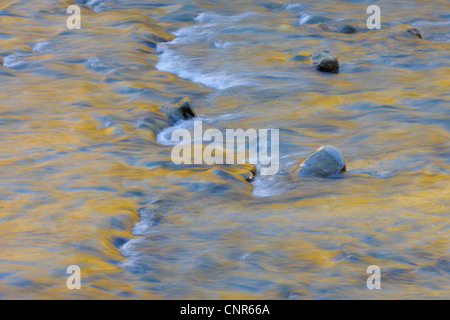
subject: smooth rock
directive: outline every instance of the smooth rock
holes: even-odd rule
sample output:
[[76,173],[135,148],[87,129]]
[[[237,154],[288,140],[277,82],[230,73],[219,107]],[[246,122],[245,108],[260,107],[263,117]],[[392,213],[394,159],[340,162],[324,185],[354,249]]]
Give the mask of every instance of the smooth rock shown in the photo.
[[346,166],[345,161],[340,151],[336,148],[330,145],[326,145],[319,148],[311,154],[302,162],[294,173],[294,174],[299,176],[322,177],[328,177],[338,173],[346,171]]
[[357,22],[345,23],[347,22],[330,22],[326,23],[322,22],[314,25],[309,26],[311,30],[314,30],[324,32],[340,33],[351,34],[367,30],[367,26]]
[[339,69],[339,64],[337,58],[330,53],[329,51],[321,49],[322,50],[318,50],[311,54],[310,59],[317,70],[324,72],[337,72]]
[[176,37],[175,36],[169,33],[162,31],[157,32],[159,33],[151,33],[143,34],[145,40],[154,45],[155,45],[161,42],[168,42],[174,39]]
[[357,30],[354,26],[350,25],[346,24],[348,25],[344,25],[341,29],[340,27],[340,31],[341,33],[352,34],[357,32]]
[[324,23],[319,23],[318,25],[318,29],[319,28],[323,31],[330,31],[330,28]]
[[309,59],[309,56],[307,55],[298,54],[296,55],[292,58],[292,61],[305,61]]
[[417,38],[423,39],[421,34],[417,28],[413,27],[412,28],[406,29],[406,32]]
[[390,36],[395,39],[423,39],[423,38],[419,30],[415,27],[411,25],[405,24],[394,27],[394,28],[389,32]]

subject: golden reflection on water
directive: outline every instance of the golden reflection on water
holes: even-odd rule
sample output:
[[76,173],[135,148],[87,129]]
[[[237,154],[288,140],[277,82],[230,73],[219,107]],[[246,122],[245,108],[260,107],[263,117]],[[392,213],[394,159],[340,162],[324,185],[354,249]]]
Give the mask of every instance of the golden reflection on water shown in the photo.
[[[65,27],[65,9],[72,1],[21,2],[1,0],[0,56],[12,65],[0,67],[0,210],[0,298],[64,299],[75,298],[191,298],[246,299],[329,298],[447,298],[449,293],[449,189],[448,66],[449,41],[400,41],[389,37],[389,28],[350,35],[331,32],[323,37],[311,25],[298,26],[298,14],[285,10],[271,10],[249,1],[233,4],[230,16],[251,10],[265,17],[234,22],[249,34],[217,33],[238,43],[231,57],[224,55],[221,63],[209,59],[200,43],[184,49],[212,69],[228,62],[231,72],[247,71],[260,86],[238,87],[220,91],[155,68],[159,55],[146,41],[148,34],[165,35],[198,22],[180,19],[172,21],[166,17],[184,10],[194,18],[202,11],[221,12],[222,3],[209,4],[193,1],[193,10],[171,1],[163,6],[129,6],[124,2],[108,2],[103,12],[82,5],[82,30],[70,33]],[[274,177],[259,177],[253,185],[222,175],[208,166],[178,168],[170,162],[170,148],[156,141],[156,131],[139,125],[145,118],[164,120],[157,107],[182,96],[195,97],[197,112],[220,128],[281,128],[282,174]],[[303,157],[322,144],[338,145],[346,157],[348,173],[344,179],[298,181],[287,176]],[[329,46],[340,59],[341,69],[338,75],[319,74],[306,61],[292,61],[294,55],[308,55],[313,48]],[[421,3],[400,5],[398,10],[385,10],[384,21],[399,21],[413,15],[427,19],[447,5],[446,1],[436,1],[425,8]],[[376,292],[365,289],[366,267],[375,263],[383,269],[383,290]],[[161,220],[138,235],[132,231],[139,219],[140,207],[153,208]],[[82,269],[82,291],[68,291],[66,268],[75,263]],[[367,4],[338,3],[349,19],[359,19]],[[336,4],[320,2],[307,8],[333,13]],[[219,167],[233,177],[242,169]],[[257,32],[247,28],[253,24],[260,24]]]

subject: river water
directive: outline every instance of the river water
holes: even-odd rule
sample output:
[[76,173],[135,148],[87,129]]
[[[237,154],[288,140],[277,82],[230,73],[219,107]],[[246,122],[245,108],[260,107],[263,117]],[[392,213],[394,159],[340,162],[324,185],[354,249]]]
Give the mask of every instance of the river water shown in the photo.
[[[1,0],[0,5],[0,165],[0,299],[378,299],[449,298],[450,294],[450,142],[450,49],[450,6],[447,0],[417,1],[278,1],[110,0],[69,1]],[[171,160],[171,146],[161,132],[170,125],[158,107],[176,101],[188,95],[205,127],[223,130],[230,128],[280,129],[280,171],[272,176],[257,175],[252,184],[239,179],[236,166],[176,165]],[[299,178],[288,176],[305,156],[325,143],[338,147],[345,157],[348,173],[338,178]],[[308,60],[309,54],[324,47],[339,58],[339,74],[318,73]],[[381,7],[381,30],[368,30],[366,9],[371,3]],[[78,265],[81,270],[81,290],[69,290],[66,285],[68,265]],[[81,29],[67,29],[67,6],[74,4],[81,8]],[[368,266],[377,265],[381,270],[381,290],[367,290]],[[413,38],[401,30],[406,24],[416,26],[424,39]],[[151,35],[167,36],[169,32],[176,37],[170,42],[155,44]],[[358,32],[350,34],[337,32],[345,24],[356,25]],[[192,120],[176,123],[175,127],[192,127]],[[321,30],[319,23],[327,23],[330,31]]]

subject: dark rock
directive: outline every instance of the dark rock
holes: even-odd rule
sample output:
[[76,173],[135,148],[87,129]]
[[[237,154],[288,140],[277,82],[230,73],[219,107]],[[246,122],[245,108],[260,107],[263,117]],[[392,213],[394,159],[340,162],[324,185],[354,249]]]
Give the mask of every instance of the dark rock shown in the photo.
[[253,182],[255,178],[256,173],[256,169],[255,165],[249,163],[245,163],[247,164],[230,166],[218,165],[211,169],[211,173],[226,179],[229,180],[244,182],[244,181],[249,182]]
[[242,169],[243,171],[238,174],[243,177],[246,181],[250,182],[254,181],[256,173],[256,169],[255,165],[247,163],[248,164],[243,165]]
[[367,30],[367,28],[366,24],[362,25],[360,23],[356,22],[347,23],[343,22],[332,22],[324,23],[322,22],[314,25],[310,25],[309,29],[324,32],[339,33],[352,34],[363,31]]
[[184,120],[188,120],[192,118],[196,117],[196,114],[193,106],[188,97],[185,97],[185,98],[179,101],[176,105],[170,104],[163,105],[160,107],[160,111],[163,112],[168,115],[168,117],[173,121],[171,122],[175,122],[182,119]]
[[323,177],[331,176],[338,173],[346,171],[346,166],[345,161],[340,151],[336,148],[330,145],[326,145],[319,148],[311,154],[300,164],[298,168],[293,174],[300,176]]
[[423,38],[419,30],[415,27],[411,25],[405,24],[397,26],[391,29],[390,33],[389,33],[392,38],[397,39],[423,39]]
[[180,101],[177,105],[177,107],[181,114],[184,119],[190,119],[196,117],[196,114],[192,105],[189,98],[187,97],[186,97]]
[[350,25],[344,25],[340,30],[341,33],[352,34],[357,32],[357,30],[354,26]]
[[423,39],[418,29],[414,27],[407,29],[406,32],[412,35],[417,38]]
[[329,51],[321,49],[322,50],[318,50],[311,54],[310,59],[317,70],[324,72],[337,72],[339,69],[339,64],[337,58],[331,54],[330,53]]

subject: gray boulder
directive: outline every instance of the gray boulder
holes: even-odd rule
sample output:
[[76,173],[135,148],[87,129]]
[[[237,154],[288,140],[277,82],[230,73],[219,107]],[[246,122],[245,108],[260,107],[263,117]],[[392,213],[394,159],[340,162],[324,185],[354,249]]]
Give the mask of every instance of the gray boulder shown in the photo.
[[328,51],[326,50],[320,49],[322,50],[318,50],[311,54],[310,59],[313,63],[314,67],[318,70],[324,72],[338,72],[339,68],[339,64],[337,58]]
[[294,174],[298,176],[321,177],[328,177],[338,173],[346,171],[346,166],[345,161],[340,151],[336,148],[330,145],[326,145],[319,148],[311,154],[302,162],[294,173]]

